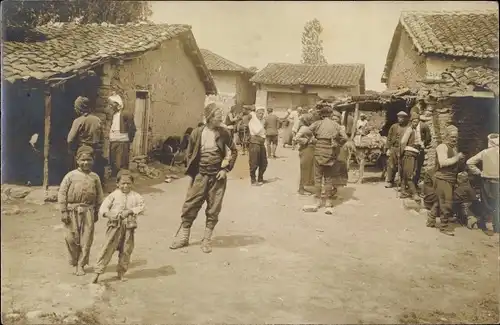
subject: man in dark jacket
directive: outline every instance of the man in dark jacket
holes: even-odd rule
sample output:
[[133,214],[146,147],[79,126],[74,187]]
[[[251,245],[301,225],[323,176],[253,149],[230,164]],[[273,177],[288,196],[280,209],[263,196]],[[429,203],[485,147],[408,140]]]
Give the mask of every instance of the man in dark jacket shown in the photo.
[[114,113],[113,115],[109,138],[110,144],[110,151],[109,155],[112,173],[112,177],[116,175],[120,169],[128,169],[129,165],[129,161],[130,145],[133,141],[136,133],[136,128],[133,115],[123,110],[124,106],[121,97],[118,95],[114,95],[108,98],[111,107]]
[[[85,145],[91,147],[94,151],[95,162],[93,168],[97,175],[99,176],[102,183],[104,182],[104,170],[105,162],[102,153],[103,137],[101,120],[97,116],[93,115],[90,107],[89,106],[89,99],[85,97],[80,96],[75,100],[74,107],[77,117],[74,121],[67,137],[67,142],[71,153],[74,157],[80,147]],[[76,168],[76,160],[74,158],[73,167]]]
[[392,125],[389,130],[386,143],[386,154],[388,158],[387,165],[387,175],[386,179],[387,183],[385,187],[390,188],[394,187],[395,174],[399,171],[401,177],[401,150],[400,146],[401,139],[403,135],[408,127],[408,115],[405,111],[400,111],[397,115],[398,123]]
[[[192,179],[182,210],[180,231],[169,248],[174,249],[182,248],[189,244],[190,229],[202,206],[206,201],[206,226],[201,248],[203,252],[208,253],[212,251],[211,241],[212,233],[218,221],[218,217],[221,210],[227,182],[226,173],[232,170],[238,155],[237,149],[228,131],[221,126],[222,120],[222,111],[214,102],[205,107],[206,125],[195,129],[191,134],[187,151],[187,173]],[[227,167],[222,166],[227,153],[227,147],[232,152]]]

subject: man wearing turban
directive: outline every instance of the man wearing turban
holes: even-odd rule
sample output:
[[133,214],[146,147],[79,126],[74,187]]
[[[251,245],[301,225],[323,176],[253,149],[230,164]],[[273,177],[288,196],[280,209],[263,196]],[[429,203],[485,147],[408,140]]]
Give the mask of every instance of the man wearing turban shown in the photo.
[[[82,146],[90,146],[94,151],[94,170],[100,178],[102,183],[104,174],[104,159],[102,156],[102,149],[103,141],[102,124],[100,118],[92,114],[92,111],[89,106],[89,99],[85,97],[80,96],[75,100],[74,107],[75,111],[78,117],[74,120],[67,137],[67,142],[70,150],[73,154]],[[76,166],[76,158],[73,165]]]
[[440,225],[440,232],[453,237],[454,233],[449,224],[449,220],[453,218],[454,189],[457,182],[459,163],[464,160],[464,155],[457,150],[458,136],[458,130],[454,125],[449,125],[446,129],[445,141],[437,146],[436,151],[437,156],[436,165],[436,170],[434,174],[434,185],[437,198],[437,202],[429,214],[427,222],[427,227],[436,227],[436,218],[439,213],[441,222]]
[[121,97],[115,94],[115,95],[109,97],[108,100],[113,111],[114,112],[109,136],[110,146],[110,150],[109,154],[112,176],[116,176],[119,170],[124,169],[129,169],[129,161],[130,145],[133,141],[136,133],[136,127],[134,121],[134,116],[128,112],[124,111],[124,105]]
[[[201,248],[203,252],[208,253],[212,252],[211,238],[221,210],[227,182],[226,174],[234,167],[238,154],[237,149],[227,129],[221,126],[222,122],[222,111],[214,102],[205,106],[205,113],[206,125],[194,129],[190,136],[190,140],[186,152],[187,168],[186,172],[192,179],[181,213],[181,224],[177,235],[170,247],[172,249],[178,249],[189,245],[190,229],[202,206],[206,201],[206,226]],[[228,147],[230,152],[230,159],[225,163],[223,163],[228,153]]]

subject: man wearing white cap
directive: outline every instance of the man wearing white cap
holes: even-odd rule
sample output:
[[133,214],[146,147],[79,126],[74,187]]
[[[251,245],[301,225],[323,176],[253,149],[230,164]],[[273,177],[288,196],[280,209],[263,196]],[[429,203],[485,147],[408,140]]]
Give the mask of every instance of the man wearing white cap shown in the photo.
[[116,94],[109,97],[108,100],[113,111],[114,112],[109,136],[110,146],[110,151],[109,156],[112,174],[112,176],[116,176],[116,175],[120,169],[128,169],[129,163],[129,159],[130,145],[133,141],[136,133],[136,128],[133,115],[123,110],[124,107],[122,99],[119,95]]
[[[470,172],[474,175],[481,176],[482,181],[481,192],[481,201],[483,209],[487,216],[493,217],[493,228],[496,233],[500,232],[499,211],[499,181],[500,177],[499,172],[499,159],[500,155],[499,148],[499,134],[490,134],[488,137],[488,148],[480,152],[467,160],[467,165]],[[478,225],[484,232],[486,229],[485,220],[482,217],[479,223],[478,221]],[[480,162],[482,165],[482,172],[477,166]]]
[[395,175],[398,170],[401,174],[400,162],[400,158],[401,154],[400,149],[400,142],[403,135],[408,127],[408,115],[405,111],[400,111],[397,115],[398,123],[392,125],[388,133],[386,144],[386,154],[388,158],[387,165],[387,177],[386,179],[387,183],[386,188],[390,188],[394,187],[394,183]]

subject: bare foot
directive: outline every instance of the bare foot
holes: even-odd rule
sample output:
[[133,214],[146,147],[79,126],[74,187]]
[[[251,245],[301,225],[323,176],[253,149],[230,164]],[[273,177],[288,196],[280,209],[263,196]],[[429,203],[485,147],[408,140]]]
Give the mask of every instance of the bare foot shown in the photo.
[[83,268],[84,267],[77,267],[75,273],[75,275],[80,276],[82,276],[86,274]]
[[93,284],[97,283],[99,278],[100,274],[95,274],[94,278],[92,279],[92,283],[95,283]]

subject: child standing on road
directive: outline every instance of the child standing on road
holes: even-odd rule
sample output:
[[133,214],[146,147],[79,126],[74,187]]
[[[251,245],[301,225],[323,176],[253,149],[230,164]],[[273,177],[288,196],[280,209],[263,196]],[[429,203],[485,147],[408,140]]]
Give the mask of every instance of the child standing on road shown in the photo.
[[137,216],[143,214],[145,207],[144,199],[141,195],[132,190],[134,179],[128,170],[121,170],[118,174],[117,178],[118,188],[107,197],[103,202],[99,211],[99,215],[108,219],[106,235],[106,240],[99,257],[95,269],[96,274],[92,282],[96,283],[110,261],[115,251],[119,251],[119,259],[117,267],[117,275],[119,280],[124,280],[123,276],[127,271],[134,245],[135,230],[137,227]]
[[78,168],[66,174],[61,183],[58,195],[58,202],[60,206],[61,216],[61,220],[64,224],[66,228],[66,236],[65,240],[69,254],[69,262],[71,266],[76,267],[75,274],[79,276],[85,275],[84,268],[88,263],[90,251],[93,242],[94,234],[94,224],[98,219],[98,210],[103,198],[103,191],[99,176],[91,170],[93,162],[93,148],[83,145],[77,151],[76,157]]

